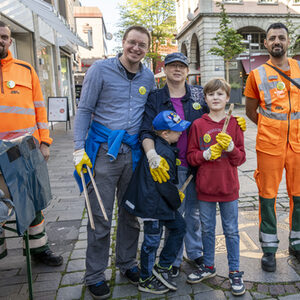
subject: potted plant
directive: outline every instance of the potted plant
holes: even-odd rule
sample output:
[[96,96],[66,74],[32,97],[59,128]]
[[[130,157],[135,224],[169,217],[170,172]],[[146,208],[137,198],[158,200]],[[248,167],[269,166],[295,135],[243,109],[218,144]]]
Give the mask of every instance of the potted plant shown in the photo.
[[240,83],[234,82],[229,85],[231,85],[230,102],[231,103],[236,103],[241,104],[242,102],[242,88]]

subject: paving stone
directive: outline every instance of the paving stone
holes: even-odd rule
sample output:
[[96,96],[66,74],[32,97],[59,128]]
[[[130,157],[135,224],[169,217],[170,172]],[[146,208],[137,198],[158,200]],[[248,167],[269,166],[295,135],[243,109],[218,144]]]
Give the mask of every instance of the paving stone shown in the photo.
[[253,298],[253,300],[268,299],[272,298],[271,297],[271,296],[264,294],[256,292],[250,292]]
[[200,293],[209,292],[213,290],[212,288],[204,283],[201,282],[196,284],[191,285],[192,287],[193,293],[196,294]]
[[83,232],[87,232],[87,226],[82,226],[79,228],[79,232],[82,233]]
[[[43,291],[39,292],[35,292],[33,293],[33,297],[34,299],[51,300],[55,299],[56,293],[56,291],[52,291],[46,292],[47,291]],[[20,299],[18,298],[18,300],[22,300]],[[19,294],[18,297],[20,296]],[[26,300],[28,299],[27,297]],[[25,300],[25,298],[23,299]]]
[[269,290],[270,294],[274,296],[285,294],[285,290],[283,285],[278,284],[276,285],[270,285]]
[[219,290],[214,290],[204,293],[198,293],[194,295],[194,300],[223,300],[227,299],[223,291]]
[[78,240],[81,240],[79,241],[83,240],[87,240],[87,232],[82,232],[84,233],[80,233],[78,237]]
[[[36,292],[51,291],[55,291],[58,289],[60,281],[60,278],[56,280],[43,281],[35,282],[33,284],[33,291]],[[20,294],[28,293],[28,284],[23,284]]]
[[254,286],[252,282],[244,282],[244,283],[246,290],[251,290],[253,287]]
[[138,292],[137,287],[131,284],[129,286],[129,284],[127,285],[118,285],[114,287],[113,291],[112,298],[116,298],[125,297],[134,296],[138,295]]
[[[160,295],[150,294],[152,293],[139,292],[140,298],[142,300],[148,299],[152,299],[159,300],[166,299],[166,294]],[[167,293],[169,299],[169,297],[170,293],[171,292]],[[187,298],[187,300],[191,300],[189,299]]]
[[[253,299],[250,293],[248,292],[250,291],[246,291],[244,295],[240,296],[238,296],[238,299],[241,300],[251,300]],[[236,296],[232,295],[233,294],[229,291],[226,291],[225,294],[227,297],[227,299],[232,300],[236,300],[237,298]]]
[[60,300],[75,299],[80,299],[82,294],[82,285],[78,285],[76,286],[71,286],[59,288],[58,291],[57,295],[56,300]]
[[170,297],[178,299],[177,298],[177,297],[179,298],[186,295],[192,294],[193,290],[192,285],[186,283],[187,276],[185,273],[181,272],[180,272],[179,276],[176,278],[174,280],[177,285],[177,291],[172,292],[174,291],[168,293],[168,297],[170,294]]
[[175,298],[177,300],[191,300],[191,299],[190,295],[178,296],[179,295],[174,296],[172,292],[170,292],[166,295],[168,300],[169,299]]
[[116,271],[115,284],[121,284],[128,283],[128,281],[126,277],[122,275],[120,271],[118,270]]
[[269,286],[264,284],[258,284],[257,289],[258,292],[261,293],[269,293]]
[[75,249],[86,249],[87,245],[87,241],[85,240],[83,241],[77,241],[75,244]]
[[292,295],[282,296],[277,299],[281,300],[299,300],[299,294],[295,294],[297,295]]
[[85,259],[77,259],[75,260],[70,260],[67,267],[67,272],[79,271],[87,269],[86,268],[85,263]]
[[295,285],[300,291],[300,282],[296,282]]
[[[0,290],[1,292],[2,286],[4,286],[16,284],[27,283],[28,279],[27,280],[27,276],[23,275],[19,276],[19,275],[14,276],[5,278],[1,278],[0,281]],[[1,271],[1,275],[5,273]]]
[[49,273],[41,273],[37,275],[36,281],[50,281],[48,280],[53,281],[60,280],[62,276],[60,272],[53,272]]
[[285,291],[290,294],[294,294],[298,293],[298,289],[293,285],[284,285]]
[[220,287],[223,289],[230,289],[231,288],[230,283],[228,279],[226,279],[221,285]]
[[112,276],[112,269],[106,269],[104,273],[106,280],[106,281],[110,281]]
[[84,279],[84,276],[85,272],[75,272],[71,273],[66,273],[63,277],[61,283],[61,285],[71,285],[82,284]]
[[18,294],[22,287],[22,285],[9,285],[1,287],[1,296],[4,297],[16,295]]
[[71,259],[73,259],[84,258],[85,260],[86,254],[86,249],[74,249],[71,255]]

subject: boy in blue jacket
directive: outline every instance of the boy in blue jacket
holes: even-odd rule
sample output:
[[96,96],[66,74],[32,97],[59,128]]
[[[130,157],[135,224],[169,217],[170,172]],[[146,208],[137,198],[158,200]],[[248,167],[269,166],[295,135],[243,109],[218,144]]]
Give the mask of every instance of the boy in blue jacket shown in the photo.
[[[155,149],[157,153],[166,159],[170,168],[169,171],[170,178],[167,182],[159,183],[154,181],[150,173],[149,164],[146,155],[143,155],[132,177],[129,185],[123,199],[123,206],[131,213],[143,219],[144,225],[144,240],[141,249],[140,261],[141,266],[140,279],[138,287],[140,291],[156,294],[162,294],[177,289],[176,283],[172,282],[172,264],[175,259],[181,247],[186,229],[185,222],[181,214],[177,211],[185,195],[177,189],[176,184],[178,184],[177,176],[176,161],[177,150],[172,144],[176,143],[183,131],[187,129],[191,123],[180,118],[174,111],[161,111],[155,118],[152,123],[156,134],[155,141]],[[155,265],[156,253],[160,243],[163,226],[169,229],[169,233],[165,245],[160,254],[159,263]]]

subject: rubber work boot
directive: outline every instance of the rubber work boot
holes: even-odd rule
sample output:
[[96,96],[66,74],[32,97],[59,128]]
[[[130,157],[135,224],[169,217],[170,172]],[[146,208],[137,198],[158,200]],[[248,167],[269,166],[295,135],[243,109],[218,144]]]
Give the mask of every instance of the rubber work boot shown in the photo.
[[276,270],[276,262],[275,253],[271,253],[268,252],[264,253],[262,258],[261,261],[261,266],[264,271],[269,272],[275,272]]
[[46,249],[46,250],[42,252],[37,254],[33,254],[32,257],[36,262],[42,263],[49,266],[59,266],[63,264],[63,257],[59,255],[55,255],[50,249]]

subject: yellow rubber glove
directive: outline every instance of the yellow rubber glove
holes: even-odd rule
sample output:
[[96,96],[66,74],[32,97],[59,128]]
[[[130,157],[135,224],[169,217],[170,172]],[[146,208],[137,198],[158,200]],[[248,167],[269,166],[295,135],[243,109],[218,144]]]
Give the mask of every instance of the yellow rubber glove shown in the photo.
[[168,173],[169,169],[169,166],[166,160],[162,157],[156,153],[155,149],[150,149],[146,154],[148,161],[151,175],[152,175],[154,181],[158,181],[159,183],[166,182],[170,177]]
[[222,151],[222,147],[217,143],[215,144],[210,147],[211,155],[209,159],[210,160],[215,160],[220,157],[221,157]]
[[246,131],[246,122],[245,118],[239,116],[235,116],[236,120],[237,120],[238,124],[240,127],[242,131]]
[[83,165],[87,165],[88,167],[92,168],[92,164],[89,157],[88,156],[84,150],[85,149],[81,149],[76,151],[73,153],[73,160],[75,167],[76,170],[79,176],[81,176],[81,171],[82,169],[83,173],[87,173],[87,169],[83,167]]
[[231,136],[225,133],[221,132],[216,136],[216,139],[218,143],[222,148],[222,149],[227,150],[229,145],[232,140]]
[[169,169],[169,166],[167,162],[164,158],[160,156],[160,162],[157,168],[151,168],[150,166],[150,172],[154,181],[158,181],[159,183],[166,182],[170,179],[170,177],[168,173]]
[[183,202],[183,201],[185,197],[185,195],[182,191],[178,190],[181,202]]

